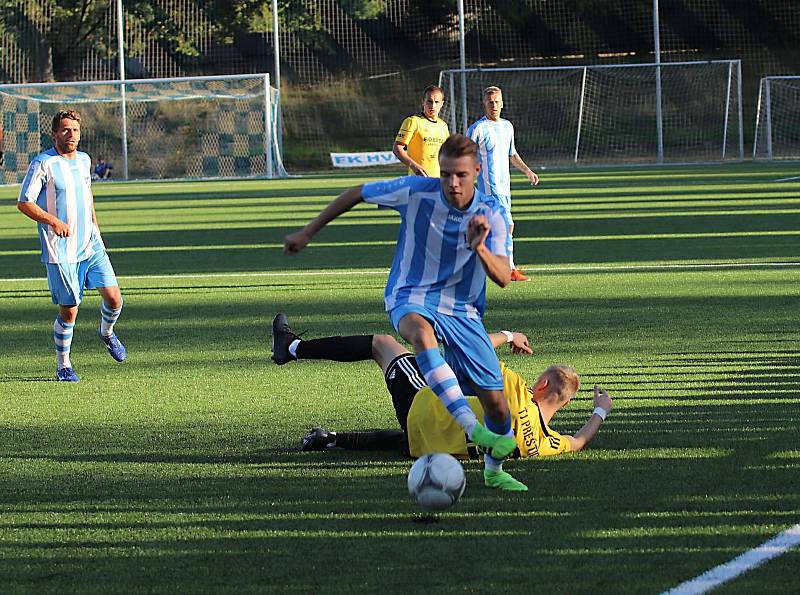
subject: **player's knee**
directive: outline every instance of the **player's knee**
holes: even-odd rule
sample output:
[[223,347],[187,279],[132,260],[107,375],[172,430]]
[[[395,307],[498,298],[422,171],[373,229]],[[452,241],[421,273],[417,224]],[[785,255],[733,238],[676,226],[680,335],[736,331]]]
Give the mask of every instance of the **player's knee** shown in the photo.
[[104,292],[103,300],[107,306],[111,309],[116,310],[122,307],[123,301],[121,293],[117,287],[116,291],[112,290]]
[[393,337],[383,334],[376,334],[372,336],[372,346],[373,354],[382,353],[388,349],[394,341],[396,342]]
[[76,306],[69,307],[65,306],[61,306],[59,309],[59,316],[65,323],[69,324],[73,324],[76,322],[78,311],[78,307]]

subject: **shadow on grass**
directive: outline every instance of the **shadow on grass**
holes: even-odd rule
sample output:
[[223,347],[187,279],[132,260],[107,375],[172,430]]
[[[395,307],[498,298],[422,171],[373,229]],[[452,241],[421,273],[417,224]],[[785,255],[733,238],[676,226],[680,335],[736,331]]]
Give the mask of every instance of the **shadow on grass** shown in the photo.
[[[620,215],[600,216],[594,219],[576,219],[570,216],[542,221],[519,219],[515,232],[519,241],[515,244],[515,259],[528,265],[574,263],[657,262],[666,260],[727,261],[744,257],[784,261],[800,258],[797,237],[793,235],[769,235],[774,231],[795,231],[800,225],[800,215],[785,214],[735,214],[692,216],[687,215],[657,216],[633,219]],[[374,222],[367,225],[351,225],[346,215],[340,223],[324,230],[315,239],[317,243],[328,242],[333,246],[310,245],[305,251],[291,258],[282,255],[283,237],[306,222],[306,217],[275,227],[249,225],[228,229],[215,229],[210,223],[207,229],[122,232],[105,232],[104,237],[117,273],[123,275],[271,271],[314,269],[388,268],[393,258],[398,225],[396,221]],[[40,274],[41,266],[36,255],[23,256],[0,254],[0,269],[5,277],[14,278]],[[32,227],[30,237],[0,239],[0,251],[38,251],[38,242]],[[716,237],[684,238],[624,238],[629,235],[700,233],[719,233]],[[743,238],[724,236],[729,233],[762,231],[764,235]],[[361,242],[383,242],[371,247],[345,245],[354,240]],[[367,221],[375,214],[364,210],[357,213]],[[251,244],[274,244],[275,248],[252,248]],[[128,247],[141,249],[134,252],[114,252]],[[236,246],[231,248],[204,249],[204,246]],[[565,241],[561,238],[567,233],[576,240]],[[525,242],[524,238],[536,238],[536,242]],[[623,236],[605,239],[597,236]],[[594,239],[581,240],[586,235]]]

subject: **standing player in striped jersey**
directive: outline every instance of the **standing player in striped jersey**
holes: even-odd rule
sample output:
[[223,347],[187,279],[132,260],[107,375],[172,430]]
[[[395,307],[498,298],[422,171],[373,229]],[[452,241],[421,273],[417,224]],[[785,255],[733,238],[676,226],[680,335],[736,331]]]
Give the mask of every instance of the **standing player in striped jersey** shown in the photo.
[[392,149],[395,156],[409,168],[409,175],[439,178],[439,165],[438,158],[439,148],[449,135],[448,125],[438,115],[444,103],[444,92],[439,86],[431,85],[424,90],[423,95],[421,113],[407,117],[402,123],[397,135]]
[[84,288],[97,289],[102,298],[98,334],[113,359],[121,363],[126,357],[126,350],[114,332],[114,326],[121,313],[123,300],[115,275],[97,226],[91,187],[91,160],[87,154],[77,150],[81,135],[81,118],[75,110],[57,112],[52,121],[53,148],[36,156],[31,163],[22,186],[17,206],[22,213],[37,222],[42,249],[41,261],[45,264],[53,303],[59,305],[59,312],[54,323],[54,339],[57,358],[56,378],[60,381],[79,382],[79,378],[72,368],[70,353],[74,327]]
[[[483,91],[484,116],[469,127],[467,135],[479,145],[479,158],[481,165],[481,171],[478,181],[478,187],[481,192],[493,195],[499,199],[505,208],[508,216],[509,233],[513,235],[514,224],[511,214],[511,198],[509,161],[527,177],[533,186],[537,185],[539,181],[538,175],[528,167],[516,151],[514,140],[514,129],[511,122],[499,116],[503,107],[502,91],[499,87],[491,86]],[[513,250],[509,256],[512,269],[512,281],[529,281],[528,277],[514,265]]]
[[[440,180],[411,176],[367,184],[346,190],[305,227],[285,238],[284,253],[291,254],[302,250],[325,225],[363,201],[399,211],[401,218],[397,247],[385,291],[385,306],[394,327],[414,348],[418,364],[428,385],[473,442],[491,451],[485,457],[484,480],[489,487],[520,491],[528,488],[502,469],[502,462],[516,447],[499,362],[482,321],[485,304],[486,276],[503,288],[509,283],[511,272],[508,258],[509,236],[504,209],[493,197],[484,195],[474,187],[479,168],[476,144],[463,135],[454,134],[447,139],[439,151]],[[464,394],[477,394],[484,409],[486,427],[480,424]],[[439,350],[439,343],[444,344],[444,358]]]

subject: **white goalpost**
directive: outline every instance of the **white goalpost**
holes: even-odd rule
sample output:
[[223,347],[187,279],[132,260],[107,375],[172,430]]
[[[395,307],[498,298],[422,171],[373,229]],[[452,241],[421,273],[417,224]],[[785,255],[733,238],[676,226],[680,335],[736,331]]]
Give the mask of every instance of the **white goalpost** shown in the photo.
[[800,76],[768,76],[760,80],[753,149],[753,158],[770,160],[800,160]]
[[19,183],[24,177],[28,163],[36,154],[51,147],[50,132],[52,116],[61,109],[76,109],[83,115],[81,148],[96,161],[101,157],[114,165],[113,176],[118,179],[187,179],[249,177],[285,177],[278,132],[279,97],[271,86],[268,74],[246,75],[58,83],[0,85],[0,121],[4,135],[5,165],[0,176],[0,183]]
[[482,89],[493,84],[503,90],[504,109],[502,115],[514,123],[517,149],[525,158],[542,165],[618,165],[664,163],[700,163],[744,160],[742,113],[741,65],[739,60],[721,60],[648,64],[606,65],[524,68],[454,69],[440,72],[440,84],[445,90],[446,103],[441,116],[449,122],[452,131],[460,130],[483,115]]

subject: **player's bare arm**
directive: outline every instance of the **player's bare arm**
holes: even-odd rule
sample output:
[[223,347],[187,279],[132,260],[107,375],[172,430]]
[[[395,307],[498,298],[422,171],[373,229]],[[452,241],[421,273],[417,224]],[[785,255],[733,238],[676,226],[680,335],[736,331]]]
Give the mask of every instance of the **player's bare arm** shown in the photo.
[[467,240],[471,248],[479,258],[486,273],[489,278],[500,287],[505,287],[511,282],[511,270],[507,256],[497,255],[493,254],[485,244],[485,240],[488,235],[490,228],[488,220],[484,215],[476,215],[469,222],[467,233]]
[[346,190],[327,206],[318,216],[313,219],[302,229],[286,236],[284,240],[284,254],[293,254],[301,251],[320,230],[328,223],[350,210],[362,201],[362,185]]
[[89,193],[89,198],[91,206],[92,220],[95,225],[98,229],[99,231],[99,227],[98,220],[96,214],[95,207],[95,203],[93,193]]
[[55,234],[59,237],[66,237],[70,235],[70,231],[68,225],[56,217],[48,213],[42,209],[34,202],[17,202],[17,208],[28,217],[36,222],[48,225],[53,228]]
[[[533,354],[528,338],[524,333],[506,331],[504,332],[489,333],[489,337],[495,349],[496,349],[509,342],[512,352],[518,354],[522,353],[529,354]],[[506,333],[508,332],[512,336],[510,341]]]
[[538,185],[539,181],[539,178],[537,174],[527,166],[518,153],[514,153],[510,159],[511,163],[528,178],[532,186]]
[[[604,420],[604,415],[608,415],[614,405],[610,396],[606,391],[595,385],[594,389],[593,406],[594,410],[586,424],[573,436],[565,436],[570,442],[572,451],[577,451],[583,449],[595,436]],[[603,410],[603,415],[597,411],[598,408]]]
[[405,165],[418,176],[428,177],[426,170],[409,156],[406,145],[399,142],[395,142],[392,151],[399,161]]

